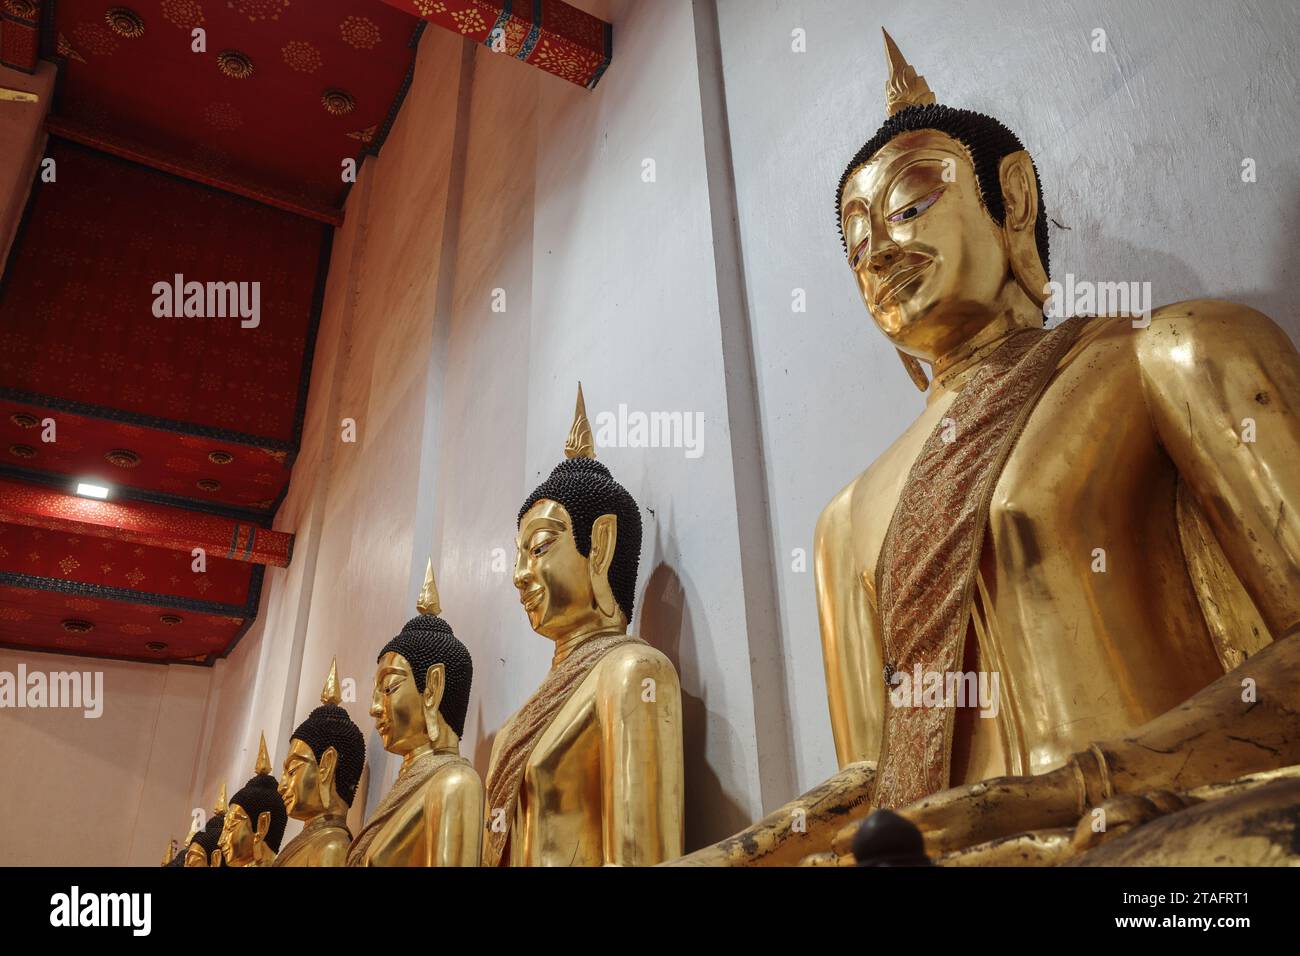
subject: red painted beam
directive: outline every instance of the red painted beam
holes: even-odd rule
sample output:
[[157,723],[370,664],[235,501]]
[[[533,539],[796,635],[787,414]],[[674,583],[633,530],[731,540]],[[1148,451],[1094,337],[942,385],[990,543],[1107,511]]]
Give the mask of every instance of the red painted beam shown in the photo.
[[390,5],[398,8],[588,89],[594,88],[610,62],[612,54],[612,25],[561,0],[384,0]]
[[342,210],[305,201],[231,178],[215,177],[178,162],[167,154],[131,143],[122,138],[89,129],[76,121],[51,114],[46,117],[46,130],[51,134],[160,171],[254,200],[263,204],[334,226],[340,226],[345,218]]
[[0,0],[0,65],[34,74],[39,57],[39,36],[40,0]]
[[208,555],[257,564],[287,567],[292,553],[293,535],[262,528],[218,516],[140,502],[89,499],[49,489],[0,479],[0,522],[189,552],[201,547]]

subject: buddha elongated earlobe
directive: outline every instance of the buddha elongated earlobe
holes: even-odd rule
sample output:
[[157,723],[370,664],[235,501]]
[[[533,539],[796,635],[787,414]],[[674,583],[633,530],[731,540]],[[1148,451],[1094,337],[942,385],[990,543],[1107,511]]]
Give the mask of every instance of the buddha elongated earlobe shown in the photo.
[[264,843],[269,832],[271,821],[271,815],[269,811],[262,811],[258,816],[257,828],[254,834],[254,841],[259,844]]
[[613,618],[619,613],[619,607],[609,583],[608,574],[617,542],[617,516],[609,513],[596,519],[592,526],[591,545],[589,556],[589,570],[593,594],[599,611],[604,617]]
[[1047,298],[1048,276],[1041,257],[1036,234],[1036,224],[1039,217],[1039,192],[1036,171],[1027,151],[1021,150],[1003,157],[999,165],[999,178],[1003,195],[1004,218],[1003,229],[1012,270],[1017,282],[1028,297],[1041,307]]
[[897,352],[913,384],[922,392],[928,391],[930,383],[920,360],[898,349]]
[[319,787],[323,803],[329,791],[333,788],[335,768],[337,764],[338,753],[335,747],[331,746],[326,748],[318,763],[318,769]]
[[437,717],[445,689],[445,666],[442,662],[429,666],[426,673],[423,700],[429,737],[435,737],[437,730]]

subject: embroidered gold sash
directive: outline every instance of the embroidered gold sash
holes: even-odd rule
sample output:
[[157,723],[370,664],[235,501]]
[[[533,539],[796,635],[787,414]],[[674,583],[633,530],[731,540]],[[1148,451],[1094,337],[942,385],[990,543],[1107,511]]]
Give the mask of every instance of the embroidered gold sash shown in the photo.
[[[510,727],[509,734],[486,781],[487,834],[483,846],[483,866],[502,866],[508,860],[507,849],[527,761],[539,739],[563,706],[603,656],[615,647],[629,643],[645,643],[625,633],[592,638],[579,645],[559,664],[552,669],[540,687],[518,712]],[[493,828],[491,824],[499,811],[504,811],[504,827]]]
[[880,598],[886,689],[884,730],[874,798],[875,807],[899,807],[949,786],[954,710],[951,706],[915,706],[911,696],[895,708],[890,677],[900,670],[911,680],[919,664],[922,674],[949,674],[961,670],[970,617],[974,582],[987,525],[991,495],[1012,448],[1063,355],[1076,340],[1086,320],[1078,316],[1049,331],[1027,329],[1013,334],[986,359],[956,396],[947,413],[927,439],[912,466],[884,540],[878,565],[877,593]]

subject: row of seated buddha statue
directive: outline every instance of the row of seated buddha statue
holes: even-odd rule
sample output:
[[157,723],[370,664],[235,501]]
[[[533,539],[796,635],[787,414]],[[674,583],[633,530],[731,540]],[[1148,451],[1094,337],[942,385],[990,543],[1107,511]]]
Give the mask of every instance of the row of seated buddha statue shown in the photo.
[[[293,731],[279,784],[273,777],[263,737],[253,778],[227,802],[223,795],[205,828],[187,838],[183,852],[168,851],[167,866],[465,866],[640,865],[664,862],[682,855],[684,786],[680,688],[675,667],[663,654],[629,632],[641,546],[641,520],[635,500],[594,457],[594,443],[580,388],[564,459],[520,508],[514,582],[531,627],[555,643],[551,668],[537,691],[495,735],[486,785],[460,750],[473,676],[472,656],[443,617],[430,562],[416,614],[379,652],[369,712],[384,749],[403,758],[397,779],[354,837],[346,825],[365,762],[364,735],[341,706],[336,661],[316,709]],[[289,816],[304,822],[302,831],[281,850],[281,842]]]
[[[330,700],[295,731],[278,808],[262,809],[276,789],[257,775],[182,856],[199,866],[219,843],[226,864],[269,862],[289,812],[308,826],[274,861],[277,865],[851,865],[1263,864],[1300,862],[1300,355],[1284,332],[1255,310],[1212,299],[1186,301],[1131,315],[1074,316],[1047,330],[1050,237],[1037,168],[1016,136],[995,118],[942,105],[886,33],[888,119],[848,163],[834,198],[845,257],[866,308],[926,397],[925,409],[894,444],[825,506],[814,535],[814,572],[838,774],[734,836],[684,856],[681,690],[671,662],[630,634],[641,530],[637,504],[596,460],[581,398],[563,461],[519,510],[515,583],[533,629],[555,642],[555,659],[541,687],[496,735],[485,787],[460,750],[472,662],[433,602],[380,652],[371,712],[385,748],[404,757],[397,782],[353,841],[343,822],[362,764],[361,734]],[[997,674],[997,707],[976,709],[928,689],[970,673]],[[927,693],[897,693],[914,676]]]

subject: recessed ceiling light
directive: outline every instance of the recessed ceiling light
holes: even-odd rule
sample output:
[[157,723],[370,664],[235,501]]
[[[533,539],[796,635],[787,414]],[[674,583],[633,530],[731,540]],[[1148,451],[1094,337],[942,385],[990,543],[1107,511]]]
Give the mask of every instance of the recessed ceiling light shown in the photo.
[[99,499],[107,499],[110,489],[105,486],[83,482],[78,482],[76,490],[76,494],[80,496]]

